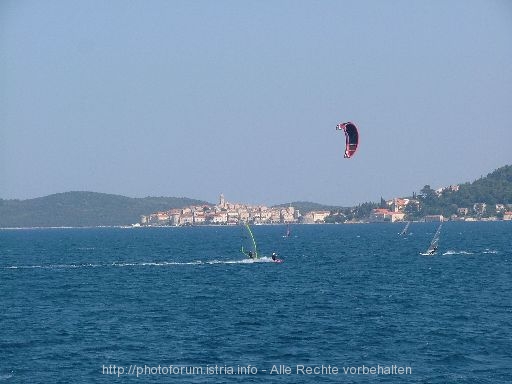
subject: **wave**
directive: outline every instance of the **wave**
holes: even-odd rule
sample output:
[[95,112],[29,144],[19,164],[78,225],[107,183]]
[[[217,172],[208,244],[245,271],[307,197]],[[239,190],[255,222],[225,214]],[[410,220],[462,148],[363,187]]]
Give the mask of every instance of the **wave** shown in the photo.
[[484,254],[497,254],[500,252],[496,250],[486,249],[485,250],[477,252],[468,251],[462,250],[458,251],[456,250],[449,250],[443,253],[443,255],[449,255],[447,256],[454,255],[465,255]]
[[454,250],[449,250],[445,252],[444,251],[443,255],[472,255],[475,253],[468,251],[463,251],[465,250],[460,251]]
[[103,267],[107,265],[103,264],[92,264],[88,263],[86,264],[57,264],[35,265],[17,265],[5,266],[1,269],[65,269],[80,268]]
[[100,264],[88,263],[84,263],[78,264],[74,263],[70,264],[53,264],[31,265],[15,265],[0,267],[3,269],[64,269],[87,268],[98,268],[121,267],[158,267],[175,266],[198,265],[235,264],[247,264],[270,263],[275,262],[269,257],[263,257],[256,259],[226,260],[200,260],[185,262],[173,261],[151,262],[116,262]]
[[12,373],[4,374],[0,374],[0,381],[5,381],[13,377],[13,373],[11,372]]

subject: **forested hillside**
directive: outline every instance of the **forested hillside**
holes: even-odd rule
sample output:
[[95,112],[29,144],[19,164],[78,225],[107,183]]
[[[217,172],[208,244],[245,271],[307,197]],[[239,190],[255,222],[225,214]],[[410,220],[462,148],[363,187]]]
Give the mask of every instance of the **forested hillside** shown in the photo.
[[512,165],[507,165],[496,170],[486,176],[472,182],[467,182],[463,184],[459,184],[459,189],[455,190],[445,189],[439,196],[427,185],[421,190],[419,195],[417,196],[421,203],[419,211],[415,212],[410,209],[408,213],[413,216],[420,216],[428,214],[442,214],[446,216],[457,213],[458,208],[472,208],[476,204],[485,204],[487,207],[483,215],[491,216],[496,214],[496,204],[503,204],[506,206],[512,204]]
[[191,205],[205,204],[205,202],[188,198],[162,197],[131,198],[118,195],[90,192],[65,192],[34,199],[20,200],[0,200],[0,227],[38,227],[71,226],[77,227],[90,226],[100,226],[127,225],[139,222],[140,216],[149,212],[179,208]]

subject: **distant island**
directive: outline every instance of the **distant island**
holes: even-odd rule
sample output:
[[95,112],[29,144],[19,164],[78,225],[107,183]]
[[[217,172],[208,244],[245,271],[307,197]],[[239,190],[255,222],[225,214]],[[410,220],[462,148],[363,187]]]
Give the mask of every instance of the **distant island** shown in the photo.
[[330,207],[308,202],[296,202],[271,207],[263,206],[253,206],[241,203],[228,203],[221,193],[218,204],[193,205],[180,209],[165,210],[141,216],[140,226],[159,226],[220,225],[235,225],[242,221],[257,224],[318,223],[351,223],[374,222],[419,221],[435,221],[458,220],[470,221],[485,220],[512,220],[512,166],[505,166],[472,183],[456,184],[434,190],[429,185],[425,185],[418,194],[405,197],[396,197],[386,200],[382,198],[380,203],[367,202],[354,207]]
[[43,227],[69,227],[122,226],[137,223],[142,215],[152,211],[167,210],[171,208],[202,204],[207,204],[207,202],[183,197],[157,197],[133,198],[117,195],[92,192],[74,191],[70,192],[60,193],[38,198],[23,200],[0,200],[0,228]]
[[265,224],[290,223],[349,223],[370,222],[472,220],[512,220],[512,166],[507,165],[471,183],[456,184],[436,189],[426,185],[418,192],[410,196],[395,197],[388,199],[381,198],[379,202],[365,202],[353,207],[330,206],[309,202],[292,202],[269,207],[227,202],[222,195],[217,204],[184,197],[156,197],[136,198],[93,192],[76,191],[55,194],[39,198],[23,200],[8,200],[0,199],[0,228],[125,226],[129,225],[144,226],[156,226],[223,225],[236,224],[240,221]]

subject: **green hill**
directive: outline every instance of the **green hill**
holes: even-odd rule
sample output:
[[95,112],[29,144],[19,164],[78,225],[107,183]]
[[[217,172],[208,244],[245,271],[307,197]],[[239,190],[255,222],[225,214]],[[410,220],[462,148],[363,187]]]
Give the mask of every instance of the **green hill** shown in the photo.
[[[445,189],[439,196],[428,184],[416,195],[408,198],[420,200],[419,206],[412,204],[406,210],[409,219],[420,219],[426,215],[433,214],[441,214],[447,217],[457,213],[458,208],[469,208],[471,212],[474,205],[484,203],[488,208],[481,216],[491,216],[496,215],[495,204],[504,204],[506,208],[510,210],[512,205],[512,164],[497,169],[486,176],[474,181],[460,184],[458,190]],[[279,205],[275,207],[285,207],[290,205],[298,209],[303,214],[313,210],[323,210],[336,212],[331,219],[342,221],[353,219],[366,219],[372,209],[383,205],[383,198],[380,204],[371,202],[361,204],[355,207],[337,207],[308,202],[295,202]]]
[[462,184],[457,194],[459,201],[463,204],[477,203],[484,202],[488,204],[512,204],[512,165],[508,165],[500,168],[489,174],[485,177],[477,180],[471,183]]
[[407,212],[413,217],[420,217],[427,214],[441,214],[445,216],[456,214],[458,208],[467,208],[472,209],[475,204],[485,204],[489,207],[486,212],[486,215],[495,215],[495,204],[503,204],[509,207],[512,203],[512,165],[507,165],[496,170],[484,177],[469,183],[460,184],[458,190],[445,189],[440,196],[436,195],[429,185],[425,185],[418,196],[421,209],[417,212]]
[[33,199],[21,200],[0,200],[0,228],[17,227],[51,227],[70,226],[74,227],[127,225],[139,222],[140,215],[172,208],[181,208],[186,206],[207,204],[206,202],[187,198],[165,197],[130,198],[124,196],[91,192],[66,192]]

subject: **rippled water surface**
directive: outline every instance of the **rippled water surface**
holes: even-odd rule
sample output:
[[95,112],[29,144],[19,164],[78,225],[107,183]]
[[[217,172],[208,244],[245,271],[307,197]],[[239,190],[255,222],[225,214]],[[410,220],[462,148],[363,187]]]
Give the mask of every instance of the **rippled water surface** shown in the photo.
[[[359,225],[292,225],[292,235],[286,239],[284,226],[257,226],[252,228],[263,255],[276,251],[286,262],[276,265],[267,257],[252,263],[240,253],[240,227],[154,228],[37,229],[0,231],[0,382],[169,382],[191,383],[212,382],[271,382],[508,383],[512,382],[512,222],[443,224],[438,256],[421,257],[437,227],[434,223],[411,223],[409,236],[399,237],[403,224]],[[400,375],[399,369],[410,370]]]

